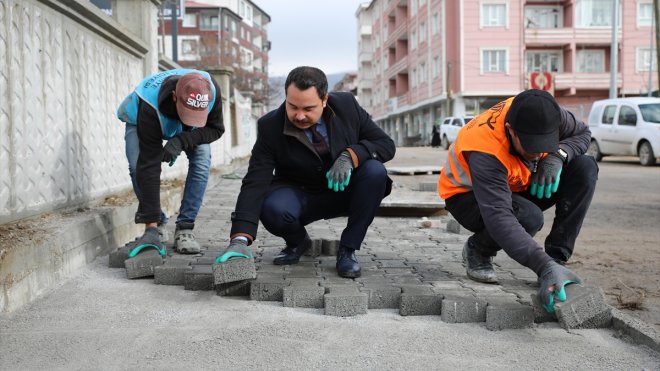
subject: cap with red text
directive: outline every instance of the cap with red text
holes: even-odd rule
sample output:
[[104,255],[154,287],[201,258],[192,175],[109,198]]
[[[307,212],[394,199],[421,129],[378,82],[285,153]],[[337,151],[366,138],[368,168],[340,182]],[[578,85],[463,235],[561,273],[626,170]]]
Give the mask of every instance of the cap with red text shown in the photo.
[[210,100],[212,97],[211,89],[209,80],[200,74],[192,72],[182,76],[177,83],[175,93],[177,98],[176,103],[177,112],[182,122],[186,125],[194,127],[201,127],[205,126],[208,117]]

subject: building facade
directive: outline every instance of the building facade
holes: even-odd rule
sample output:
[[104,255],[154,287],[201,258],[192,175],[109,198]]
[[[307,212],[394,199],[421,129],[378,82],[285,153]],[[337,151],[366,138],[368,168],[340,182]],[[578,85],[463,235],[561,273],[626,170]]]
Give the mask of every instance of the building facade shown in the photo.
[[[267,104],[268,88],[268,52],[270,48],[267,32],[267,25],[270,21],[270,16],[249,0],[220,1],[216,0],[203,0],[205,2],[185,1],[184,15],[177,22],[177,62],[180,66],[203,69],[217,66],[232,67],[234,71],[233,82],[234,87],[245,94],[248,93],[254,102]],[[172,59],[172,24],[169,17],[162,17],[159,26],[159,50]]]
[[[374,0],[359,7],[356,13],[358,25],[358,97],[374,118],[400,145],[429,143],[433,124],[439,124],[444,116],[475,115],[499,101],[532,87],[551,91],[561,105],[586,120],[592,101],[609,97],[611,74],[611,52],[614,13],[613,0],[535,0]],[[621,0],[616,35],[618,50],[616,88],[618,97],[644,95],[658,87],[656,51],[653,23],[653,0]]]

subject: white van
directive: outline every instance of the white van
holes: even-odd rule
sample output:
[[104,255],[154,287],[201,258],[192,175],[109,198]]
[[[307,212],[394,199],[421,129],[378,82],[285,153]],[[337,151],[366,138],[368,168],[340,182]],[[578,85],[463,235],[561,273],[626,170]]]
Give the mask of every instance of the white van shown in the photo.
[[445,117],[440,128],[441,144],[442,149],[448,149],[449,145],[455,141],[459,130],[474,117]]
[[656,162],[656,156],[660,156],[660,98],[644,97],[633,97],[599,100],[594,102],[590,112],[588,122],[592,135],[591,141],[587,154],[591,155],[599,162],[606,155],[639,156],[640,163],[645,166],[653,166]]

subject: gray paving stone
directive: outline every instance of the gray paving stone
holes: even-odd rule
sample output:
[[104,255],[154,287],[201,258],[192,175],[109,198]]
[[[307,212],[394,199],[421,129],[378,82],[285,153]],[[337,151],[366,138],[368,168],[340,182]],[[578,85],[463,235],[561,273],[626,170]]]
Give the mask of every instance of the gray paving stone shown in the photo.
[[512,302],[501,301],[499,302],[489,302],[486,311],[486,327],[488,330],[519,329],[533,326],[535,317],[534,310],[531,306]]
[[451,219],[447,221],[446,226],[446,230],[448,233],[452,233],[459,234],[461,230],[461,226],[455,219]]
[[127,278],[131,279],[144,277],[153,276],[155,267],[163,264],[163,258],[156,249],[148,249],[142,251],[137,255],[124,261],[126,270]]
[[565,286],[567,298],[566,302],[555,302],[555,308],[560,325],[566,329],[584,329],[609,327],[612,321],[611,307],[606,302],[602,291],[599,287],[575,284]]
[[327,292],[324,296],[325,314],[327,315],[344,317],[367,313],[368,305],[368,297],[366,293],[360,292],[356,286],[337,286],[327,288]]
[[302,284],[297,284],[295,282],[291,286],[283,287],[283,306],[286,307],[318,308],[324,308],[324,302],[325,288],[318,285]]
[[154,274],[154,283],[165,285],[183,285],[185,272],[191,270],[192,268],[189,261],[183,260],[179,260],[167,259],[165,264],[155,267]]
[[535,323],[555,322],[559,321],[557,319],[556,313],[548,313],[543,307],[538,297],[537,293],[531,293],[530,297],[534,314],[534,319]]
[[322,246],[323,240],[318,238],[314,239],[312,239],[312,244],[310,248],[304,254],[304,256],[317,257],[321,255],[322,255]]
[[475,298],[474,296],[460,296],[453,295],[449,296],[445,296],[441,305],[441,318],[444,322],[451,323],[486,322],[486,312],[487,302],[484,300]]
[[220,296],[249,296],[250,292],[251,280],[243,280],[239,281],[226,283],[215,285],[216,294]]
[[241,258],[239,259],[231,259],[223,263],[213,265],[212,268],[214,276],[214,285],[253,279],[257,277],[254,259],[245,259]]
[[114,251],[109,254],[109,268],[125,268],[124,262],[128,259],[128,255],[129,247],[127,246],[123,246],[118,248]]
[[213,269],[211,265],[193,265],[192,268],[184,273],[184,290],[201,291],[214,290],[214,280]]
[[291,281],[285,281],[283,276],[266,274],[262,275],[260,273],[255,280],[250,281],[250,299],[260,301],[283,301],[283,288],[290,285]]
[[370,283],[366,283],[365,286],[359,288],[359,291],[366,293],[368,296],[368,309],[396,309],[400,307],[401,297],[401,288],[382,283],[382,278],[380,284]]
[[403,316],[424,315],[440,315],[441,313],[443,295],[432,291],[430,287],[422,286],[403,286],[402,288],[401,301],[399,309],[399,313]]
[[329,256],[336,256],[339,246],[340,241],[335,239],[323,239],[322,242],[322,255]]

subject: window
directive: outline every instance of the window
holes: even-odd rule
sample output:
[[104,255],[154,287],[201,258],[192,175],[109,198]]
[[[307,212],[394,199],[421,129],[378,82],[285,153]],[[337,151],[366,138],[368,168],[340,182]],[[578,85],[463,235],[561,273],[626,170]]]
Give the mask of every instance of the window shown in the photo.
[[196,55],[197,53],[197,41],[195,40],[181,40],[181,53],[184,55]]
[[636,55],[636,68],[637,72],[648,71],[657,71],[657,62],[656,51],[655,49],[651,50],[648,46],[647,48],[637,48]]
[[506,54],[507,54],[506,50],[496,49],[482,49],[482,54],[481,72],[484,73],[505,72],[507,71]]
[[193,28],[197,26],[197,14],[195,13],[185,13],[184,16],[182,23],[182,27]]
[[602,121],[600,121],[604,124],[611,124],[614,122],[614,118],[616,109],[616,105],[609,105],[611,106],[606,106],[603,111]]
[[431,24],[431,29],[432,35],[435,35],[439,33],[440,27],[440,22],[438,13],[434,13],[432,17]]
[[426,36],[426,24],[423,22],[422,22],[419,27],[419,42],[420,44],[424,42],[425,42]]
[[426,82],[427,78],[427,72],[426,65],[425,63],[421,63],[419,73],[419,77],[418,82],[419,80],[420,85]]
[[637,26],[640,27],[651,26],[653,18],[653,6],[652,1],[643,2],[641,0],[637,5]]
[[613,8],[613,0],[577,0],[576,23],[577,27],[601,27],[612,26],[612,20],[614,11]]
[[411,16],[413,16],[417,14],[417,0],[411,0],[410,3],[410,8]]
[[481,5],[481,27],[499,27],[506,26],[506,4],[502,3],[485,3]]
[[440,59],[437,55],[433,60],[433,79],[437,79],[439,77],[440,73]]
[[605,56],[604,50],[578,50],[576,55],[577,57],[577,72],[582,73],[601,73],[605,72],[604,68],[604,64]]
[[415,67],[412,72],[412,82],[411,80],[412,87],[416,87],[417,85],[417,70]]
[[637,118],[636,112],[635,111],[632,107],[623,105],[625,106],[621,106],[619,114],[618,123],[620,125],[632,126],[636,126]]
[[562,59],[562,51],[528,51],[526,54],[526,72],[563,72]]
[[200,30],[218,30],[219,28],[219,19],[217,15],[206,14],[202,14],[200,22],[200,27],[199,25]]
[[563,8],[559,6],[527,6],[525,9],[525,28],[563,28]]
[[245,1],[240,1],[239,4],[239,15],[249,22],[252,22],[253,18],[253,10],[251,6]]
[[415,50],[417,46],[417,34],[415,30],[413,30],[411,36],[411,50]]

